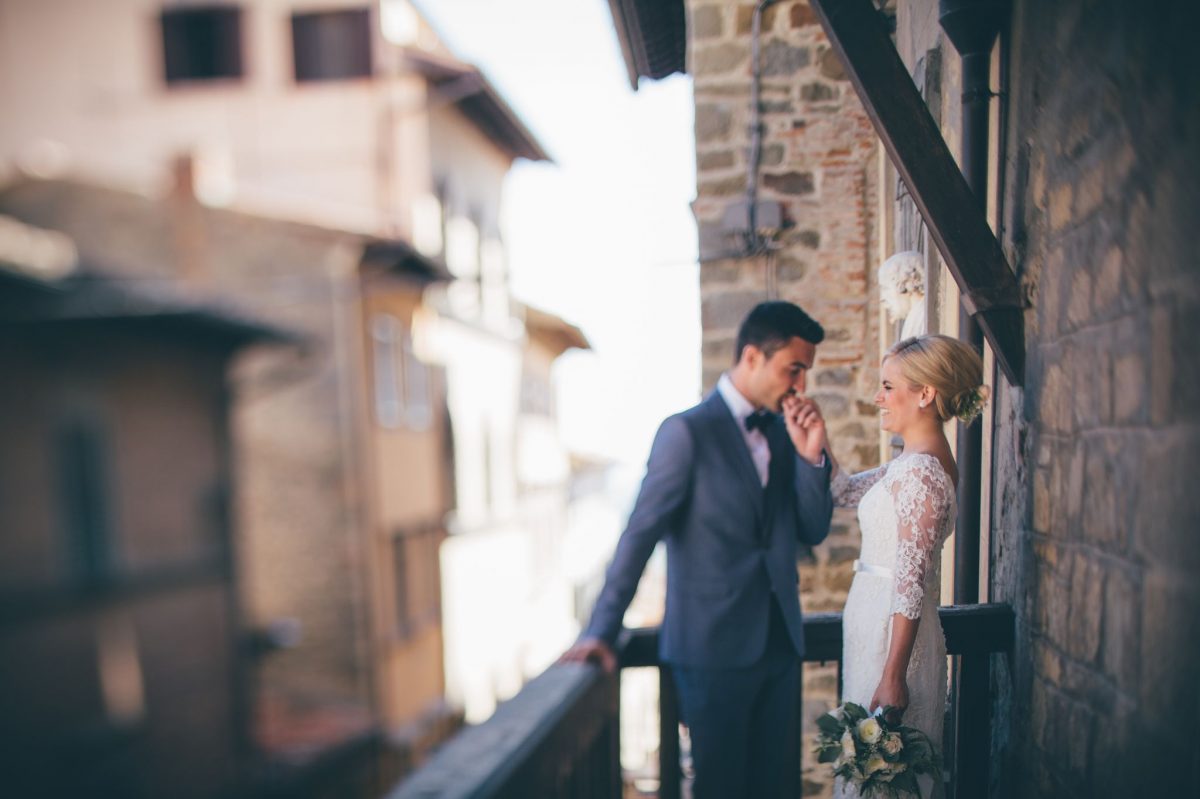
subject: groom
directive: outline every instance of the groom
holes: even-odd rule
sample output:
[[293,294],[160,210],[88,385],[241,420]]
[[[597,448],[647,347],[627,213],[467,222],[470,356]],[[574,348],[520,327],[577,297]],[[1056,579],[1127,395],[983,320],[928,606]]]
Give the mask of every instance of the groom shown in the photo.
[[781,797],[792,782],[788,771],[798,753],[795,722],[799,660],[804,644],[797,584],[797,542],[814,545],[826,538],[832,511],[828,461],[821,450],[825,424],[815,403],[804,396],[807,375],[825,331],[794,303],[762,302],[749,313],[739,329],[734,369],[721,377],[716,390],[698,406],[664,420],[655,439],[639,496],[620,540],[587,630],[562,659],[569,661],[597,660],[610,672],[617,664],[612,648],[646,562],[659,539],[666,540],[668,573],[666,607],[660,640],[660,657],[671,669],[691,739],[696,799]]

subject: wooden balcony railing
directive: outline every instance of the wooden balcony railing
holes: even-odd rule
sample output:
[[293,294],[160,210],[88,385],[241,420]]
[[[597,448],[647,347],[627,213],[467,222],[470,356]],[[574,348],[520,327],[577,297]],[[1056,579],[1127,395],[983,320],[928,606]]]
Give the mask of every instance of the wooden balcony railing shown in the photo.
[[[467,730],[445,745],[429,762],[389,794],[387,799],[459,799],[491,797],[530,799],[618,799],[622,792],[619,752],[619,680],[591,666],[568,664],[552,666],[499,708],[489,721]],[[1014,634],[1014,614],[1007,604],[942,607],[940,613],[949,654],[953,656],[952,732],[947,764],[952,778],[952,799],[973,799],[986,796],[991,720],[989,689],[990,655],[1011,651]],[[681,792],[678,706],[669,670],[660,668],[660,799],[679,799]],[[838,662],[840,691],[841,614],[810,614],[805,616],[806,662]],[[621,668],[662,667],[657,655],[658,629],[639,629],[625,633],[619,649]],[[800,758],[798,753],[793,796],[800,796]],[[795,719],[800,724],[803,695],[800,691]]]

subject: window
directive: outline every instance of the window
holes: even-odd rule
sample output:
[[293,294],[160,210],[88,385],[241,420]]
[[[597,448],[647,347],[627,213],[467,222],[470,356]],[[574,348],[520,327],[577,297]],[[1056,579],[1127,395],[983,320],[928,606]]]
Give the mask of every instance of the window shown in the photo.
[[168,86],[186,82],[241,78],[243,74],[241,46],[241,9],[230,6],[168,8],[161,13],[165,78]]
[[101,431],[96,425],[80,420],[72,420],[59,431],[57,444],[59,483],[59,505],[63,514],[63,525],[69,561],[70,574],[75,581],[85,584],[102,583],[112,575],[113,563],[109,490],[106,479],[107,447]]
[[376,417],[379,424],[387,428],[407,427],[414,430],[426,430],[432,421],[432,409],[429,371],[427,366],[417,357],[410,332],[397,317],[389,314],[378,314],[372,320],[374,379]]
[[292,16],[295,79],[299,82],[334,80],[368,77],[372,74],[370,13],[367,8],[310,13],[297,13]]
[[421,529],[401,531],[392,539],[396,621],[397,634],[402,638],[408,638],[427,626],[439,622],[441,615],[441,597],[439,549],[442,536],[439,527],[430,527]]

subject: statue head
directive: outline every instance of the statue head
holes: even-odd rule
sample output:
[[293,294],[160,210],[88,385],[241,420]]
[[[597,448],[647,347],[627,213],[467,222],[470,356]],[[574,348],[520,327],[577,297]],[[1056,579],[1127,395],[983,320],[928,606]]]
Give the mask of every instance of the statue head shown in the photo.
[[914,251],[906,251],[891,255],[878,269],[880,299],[892,320],[905,319],[914,306],[924,298],[925,287],[924,280],[924,258],[921,253]]

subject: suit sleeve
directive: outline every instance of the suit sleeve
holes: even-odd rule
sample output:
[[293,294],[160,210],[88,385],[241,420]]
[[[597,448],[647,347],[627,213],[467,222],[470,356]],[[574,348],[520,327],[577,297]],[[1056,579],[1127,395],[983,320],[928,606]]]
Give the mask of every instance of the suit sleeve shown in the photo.
[[795,455],[795,496],[798,525],[798,540],[802,543],[811,546],[819,544],[826,538],[829,532],[833,506],[833,498],[830,486],[831,463],[827,457],[821,466],[814,466],[798,455]]
[[608,568],[605,581],[584,636],[603,640],[612,647],[620,630],[623,616],[633,597],[646,563],[658,541],[673,529],[690,494],[694,445],[689,428],[681,416],[666,419],[660,427],[652,447],[644,480],[626,528],[619,539],[613,559]]

